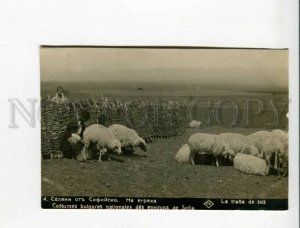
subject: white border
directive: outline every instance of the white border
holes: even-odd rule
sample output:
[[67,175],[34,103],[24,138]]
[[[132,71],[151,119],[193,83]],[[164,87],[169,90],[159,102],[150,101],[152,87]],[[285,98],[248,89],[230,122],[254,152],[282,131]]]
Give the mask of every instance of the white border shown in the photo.
[[[167,226],[244,227],[298,227],[299,189],[298,160],[299,156],[298,133],[299,126],[298,117],[298,84],[299,67],[298,44],[299,39],[298,28],[298,0],[233,0],[229,1],[219,0],[163,0],[134,0],[128,1],[116,0],[104,1],[54,0],[45,2],[36,0],[20,1],[5,0],[0,2],[0,73],[2,80],[1,98],[2,142],[2,163],[0,167],[0,227],[25,227],[30,226],[55,227],[70,226],[75,227],[100,225],[118,227],[148,227]],[[289,48],[290,68],[290,150],[296,153],[291,153],[289,197],[290,201],[289,211],[280,212],[246,211],[140,211],[59,211],[40,210],[40,139],[39,123],[36,128],[30,128],[20,119],[20,129],[8,129],[9,115],[9,105],[7,99],[12,96],[25,100],[31,97],[39,97],[39,49],[40,44],[63,45],[151,45],[235,47],[278,48]]]

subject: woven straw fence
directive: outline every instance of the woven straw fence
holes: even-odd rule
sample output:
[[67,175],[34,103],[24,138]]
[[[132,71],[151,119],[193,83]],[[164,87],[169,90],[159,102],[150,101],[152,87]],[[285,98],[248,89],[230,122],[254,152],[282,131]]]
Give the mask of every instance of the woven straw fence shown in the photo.
[[41,117],[42,121],[41,126],[41,150],[44,158],[50,157],[55,158],[61,153],[59,146],[60,140],[64,132],[69,121],[76,120],[80,114],[81,108],[90,112],[90,118],[86,124],[88,126],[95,123],[100,123],[107,126],[114,124],[121,124],[133,129],[143,138],[148,142],[157,137],[171,137],[183,134],[188,126],[188,121],[186,111],[186,106],[175,103],[169,103],[158,101],[146,101],[133,100],[126,103],[119,100],[101,101],[97,101],[90,99],[72,101],[67,104],[57,104],[52,102],[48,99],[42,99],[41,104]]

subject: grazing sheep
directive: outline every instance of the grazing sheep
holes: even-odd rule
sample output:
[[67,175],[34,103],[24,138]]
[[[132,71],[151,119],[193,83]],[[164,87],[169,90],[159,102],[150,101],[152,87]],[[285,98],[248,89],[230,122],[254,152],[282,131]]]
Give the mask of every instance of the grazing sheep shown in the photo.
[[273,168],[278,171],[278,175],[282,174],[285,175],[287,174],[288,166],[288,138],[287,133],[281,130],[276,129],[271,132],[265,131],[259,131],[252,134],[248,135],[248,137],[257,148],[260,154],[260,157],[265,159],[269,168]]
[[267,131],[258,131],[256,132],[251,134],[247,136],[250,141],[255,145],[261,155],[261,152],[264,146],[266,138],[268,138],[272,137],[271,133]]
[[182,145],[178,151],[175,156],[175,160],[178,162],[185,163],[189,163],[191,160],[190,155],[191,157],[191,153],[190,148],[188,144],[183,144],[185,145]]
[[[268,166],[269,171],[271,167],[278,171],[278,157],[282,154],[284,154],[284,149],[283,144],[279,141],[273,138],[266,138],[261,152],[262,156],[266,161]],[[278,173],[279,175],[279,172]]]
[[192,120],[189,124],[189,127],[192,128],[200,128],[201,125],[202,127],[202,123],[201,122],[196,120]]
[[219,145],[218,147],[223,149],[222,154],[226,157],[227,155],[232,162],[233,159],[237,153],[249,154],[250,155],[257,156],[259,155],[259,151],[247,137],[241,134],[233,133],[223,133],[218,136],[218,137],[216,141]]
[[195,164],[194,159],[196,154],[205,152],[208,154],[212,154],[214,157],[216,161],[216,165],[219,166],[218,158],[221,154],[222,150],[223,149],[218,147],[218,144],[216,144],[217,135],[215,135],[204,133],[196,133],[191,136],[188,140],[188,144],[190,148],[191,152],[190,160],[192,165],[194,165]]
[[86,160],[86,156],[85,155],[91,143],[95,144],[97,148],[100,152],[99,159],[97,160],[102,161],[101,158],[103,154],[109,151],[111,151],[118,154],[121,154],[121,142],[117,139],[115,137],[108,128],[98,124],[94,124],[88,127],[87,127],[83,133],[83,137],[82,141],[84,144],[84,149],[82,153],[83,153],[84,160]]
[[277,139],[282,142],[285,149],[286,151],[288,148],[288,133],[284,131],[279,129],[276,129],[271,131],[272,137],[276,138]]
[[108,127],[108,128],[111,132],[121,143],[122,148],[130,148],[131,153],[133,151],[133,147],[140,147],[145,153],[147,150],[146,143],[144,139],[138,136],[137,132],[134,130],[127,127],[123,125],[118,124],[114,124]]
[[279,136],[287,138],[288,137],[288,133],[280,129],[275,129],[271,131],[271,133]]
[[278,154],[278,175],[283,174],[283,176],[286,176],[288,172],[288,154],[289,142],[288,132],[286,132],[280,129],[276,129],[271,132],[273,137],[274,137],[280,141],[283,145],[283,152],[280,151]]
[[233,164],[235,169],[243,173],[250,175],[261,175],[265,176],[268,175],[268,167],[265,160],[262,159],[251,155],[238,153],[233,160]]

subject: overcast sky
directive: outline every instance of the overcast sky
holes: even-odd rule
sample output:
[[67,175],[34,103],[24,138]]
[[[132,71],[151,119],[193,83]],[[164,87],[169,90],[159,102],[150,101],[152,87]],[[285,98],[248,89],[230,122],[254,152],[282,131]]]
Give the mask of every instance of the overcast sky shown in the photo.
[[41,72],[41,81],[78,81],[82,80],[87,81],[113,81],[120,80],[125,81],[134,80],[145,81],[162,80],[160,79],[179,81],[204,81],[214,83],[216,80],[230,83],[230,80],[240,80],[240,83],[253,83],[270,83],[275,86],[283,87],[287,87],[288,83],[288,50],[282,50],[228,49],[170,49],[114,48],[41,48],[40,52]]

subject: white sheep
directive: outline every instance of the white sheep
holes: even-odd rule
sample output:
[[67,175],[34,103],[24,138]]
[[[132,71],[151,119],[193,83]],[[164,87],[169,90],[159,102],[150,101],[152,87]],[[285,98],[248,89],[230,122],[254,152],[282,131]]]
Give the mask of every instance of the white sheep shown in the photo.
[[86,128],[84,132],[83,133],[83,137],[82,141],[84,144],[84,149],[82,153],[83,153],[84,160],[86,160],[86,156],[85,155],[89,146],[91,143],[95,144],[100,153],[98,161],[102,161],[101,158],[103,154],[109,151],[116,152],[114,153],[121,154],[121,142],[117,139],[115,137],[111,132],[109,129],[104,126],[97,124],[93,124]]
[[266,138],[268,138],[272,137],[271,133],[267,131],[258,131],[256,132],[251,134],[247,136],[250,141],[255,145],[261,155],[261,152],[264,146]]
[[271,131],[272,135],[272,137],[274,137],[283,143],[284,149],[286,154],[288,155],[288,151],[289,137],[288,132],[284,131],[280,129],[276,129]]
[[265,160],[251,155],[239,153],[234,157],[233,161],[233,165],[236,170],[240,170],[239,171],[249,175],[261,175],[265,176],[268,175],[268,167]]
[[252,134],[248,135],[248,137],[257,148],[259,150],[260,156],[260,157],[265,159],[267,163],[269,170],[272,166],[276,171],[277,169],[278,174],[282,173],[285,175],[287,171],[288,161],[288,141],[287,134],[284,132],[280,130],[275,130],[271,132],[265,131],[259,131]]
[[147,150],[146,143],[144,139],[140,137],[139,136],[136,131],[127,127],[123,125],[118,124],[114,124],[108,127],[108,128],[111,132],[121,143],[122,148],[130,148],[131,153],[134,146],[135,147],[140,147],[142,150],[146,152]]
[[283,145],[284,150],[283,151],[278,153],[278,172],[279,176],[281,174],[284,176],[286,176],[288,172],[288,168],[289,152],[289,141],[288,132],[278,129],[276,129],[271,132],[275,138],[277,138]]
[[175,160],[178,162],[185,163],[187,163],[191,161],[191,152],[190,148],[188,144],[183,144],[185,145],[182,145],[178,151],[175,156]]
[[284,131],[280,129],[275,129],[271,131],[271,135],[272,134],[279,138],[280,140],[284,142],[285,141],[288,139],[288,132]]
[[201,122],[196,120],[192,120],[189,124],[189,127],[192,128],[200,128],[201,125],[202,127],[202,123]]
[[284,148],[287,149],[288,149],[288,133],[280,129],[276,129],[271,131],[272,137],[274,137],[283,143]]
[[218,147],[218,144],[216,144],[216,140],[218,136],[216,135],[205,133],[196,133],[192,135],[191,135],[189,139],[188,140],[188,144],[190,148],[191,152],[190,159],[191,164],[194,165],[194,159],[196,154],[198,153],[202,153],[204,152],[208,154],[212,154],[216,161],[216,165],[219,166],[218,158],[221,154],[222,150],[223,149]]
[[273,166],[275,170],[279,171],[278,170],[278,156],[279,158],[280,154],[284,154],[284,149],[283,144],[279,141],[275,139],[270,137],[271,138],[265,138],[264,146],[263,147],[261,153],[264,159],[266,160],[268,167],[269,171],[272,166]]
[[259,156],[259,152],[258,150],[252,142],[244,135],[236,133],[221,133],[217,138],[216,143],[219,144],[218,148],[223,148],[222,154],[226,157],[227,156],[229,156],[230,160],[232,161],[235,156],[239,153],[247,154],[255,156]]

